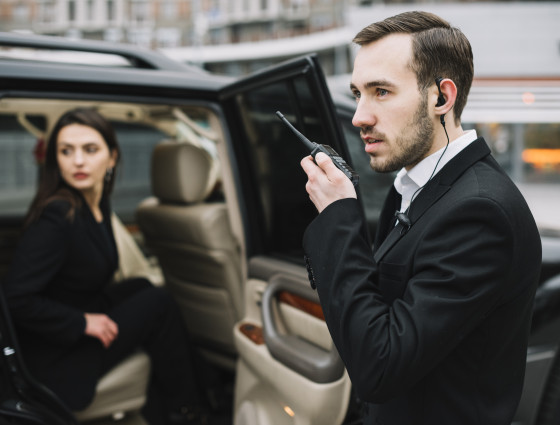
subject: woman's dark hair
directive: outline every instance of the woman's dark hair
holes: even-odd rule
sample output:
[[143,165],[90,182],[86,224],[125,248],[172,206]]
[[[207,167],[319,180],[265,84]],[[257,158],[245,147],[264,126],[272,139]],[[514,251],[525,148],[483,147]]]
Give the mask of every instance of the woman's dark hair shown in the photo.
[[117,155],[116,163],[112,173],[108,174],[103,187],[103,198],[107,197],[112,191],[114,184],[116,172],[116,166],[120,158],[120,151],[114,130],[109,122],[95,110],[87,108],[78,108],[64,113],[59,119],[51,132],[46,145],[45,161],[41,173],[38,190],[31,204],[24,223],[25,227],[37,220],[46,206],[54,200],[64,200],[70,202],[70,208],[67,218],[72,219],[77,208],[81,207],[82,201],[81,194],[70,186],[62,179],[57,158],[57,141],[60,131],[65,127],[72,124],[79,124],[93,128],[101,134],[111,153],[116,151]]

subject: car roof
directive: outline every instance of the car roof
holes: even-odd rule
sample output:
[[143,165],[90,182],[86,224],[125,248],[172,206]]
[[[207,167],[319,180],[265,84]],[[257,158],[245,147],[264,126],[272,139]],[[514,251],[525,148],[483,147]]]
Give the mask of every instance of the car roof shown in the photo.
[[[176,62],[158,52],[131,46],[85,40],[76,41],[55,37],[4,33],[0,32],[0,79],[22,80],[80,82],[126,86],[139,85],[154,87],[174,87],[196,91],[216,92],[233,81],[232,77],[212,74],[200,68]],[[78,58],[79,54],[96,55],[84,57],[77,63],[64,62],[64,58]],[[100,59],[103,55],[109,58],[106,62]]]
[[44,80],[72,82],[82,82],[119,85],[123,86],[132,85],[142,85],[156,87],[168,87],[172,86],[200,91],[218,91],[233,81],[231,78],[209,74],[191,74],[174,71],[136,69],[122,68],[99,68],[72,64],[42,63],[23,61],[0,59],[0,78],[5,79],[31,80],[40,81]]

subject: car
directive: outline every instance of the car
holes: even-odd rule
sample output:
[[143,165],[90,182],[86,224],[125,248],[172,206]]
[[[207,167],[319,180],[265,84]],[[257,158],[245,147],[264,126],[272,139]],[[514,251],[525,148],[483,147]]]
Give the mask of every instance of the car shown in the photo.
[[[48,132],[61,114],[77,106],[95,108],[113,123],[122,148],[123,166],[113,196],[114,222],[121,261],[118,278],[141,273],[157,284],[166,285],[179,303],[189,334],[198,352],[220,372],[233,424],[359,424],[359,407],[348,376],[330,338],[316,293],[310,288],[301,245],[303,231],[317,213],[305,190],[306,177],[298,162],[310,152],[276,116],[278,110],[310,140],[330,145],[360,173],[359,197],[372,236],[385,193],[395,176],[371,174],[357,130],[350,125],[354,107],[351,100],[329,87],[316,55],[299,57],[239,79],[215,75],[176,62],[149,50],[101,42],[64,40],[52,37],[0,33],[0,174],[0,279],[8,268],[26,210],[40,175],[41,155]],[[0,418],[11,424],[37,424],[108,423],[118,418],[124,423],[143,423],[137,414],[143,403],[150,362],[142,352],[136,353],[101,380],[92,406],[81,412],[70,412],[27,372],[3,297],[0,336],[3,354],[0,358]],[[534,425],[545,407],[560,405],[560,394],[555,394],[549,376],[557,380],[558,309],[556,305],[560,256],[552,255],[546,263],[548,276],[539,293],[536,324],[528,355],[527,383],[516,421]],[[176,199],[177,184],[189,184],[189,199]]]

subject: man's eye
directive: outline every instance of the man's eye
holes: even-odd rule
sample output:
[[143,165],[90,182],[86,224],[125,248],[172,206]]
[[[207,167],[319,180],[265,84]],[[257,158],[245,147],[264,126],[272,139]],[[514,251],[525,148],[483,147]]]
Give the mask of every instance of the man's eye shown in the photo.
[[379,88],[378,91],[378,95],[382,97],[388,95],[389,93],[389,91],[385,89]]
[[355,99],[357,100],[361,98],[361,93],[358,91],[353,91],[352,93]]

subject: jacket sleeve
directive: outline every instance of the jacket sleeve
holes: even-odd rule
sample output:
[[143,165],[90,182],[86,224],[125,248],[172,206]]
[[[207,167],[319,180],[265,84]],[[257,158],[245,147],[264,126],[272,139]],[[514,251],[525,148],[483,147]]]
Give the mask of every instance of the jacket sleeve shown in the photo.
[[[437,221],[437,225],[421,228],[421,243],[411,246],[411,272],[407,279],[405,293],[390,305],[386,303],[378,284],[379,272],[366,237],[366,227],[356,200],[345,199],[331,204],[310,224],[304,236],[304,249],[311,267],[329,330],[358,394],[364,401],[383,402],[412,387],[439,363],[507,296],[515,296],[513,289],[508,287],[513,242],[512,230],[507,218],[497,205],[486,199],[469,199],[469,205],[458,205]],[[398,243],[410,243],[409,233]]]
[[16,326],[40,335],[44,338],[54,342],[69,345],[76,341],[84,334],[85,326],[85,318],[83,312],[70,306],[56,301],[49,297],[48,288],[64,264],[67,258],[72,228],[72,223],[65,217],[68,210],[68,203],[61,201],[54,201],[47,206],[39,219],[26,230],[15,253],[10,270],[5,280],[4,285],[8,305]]

